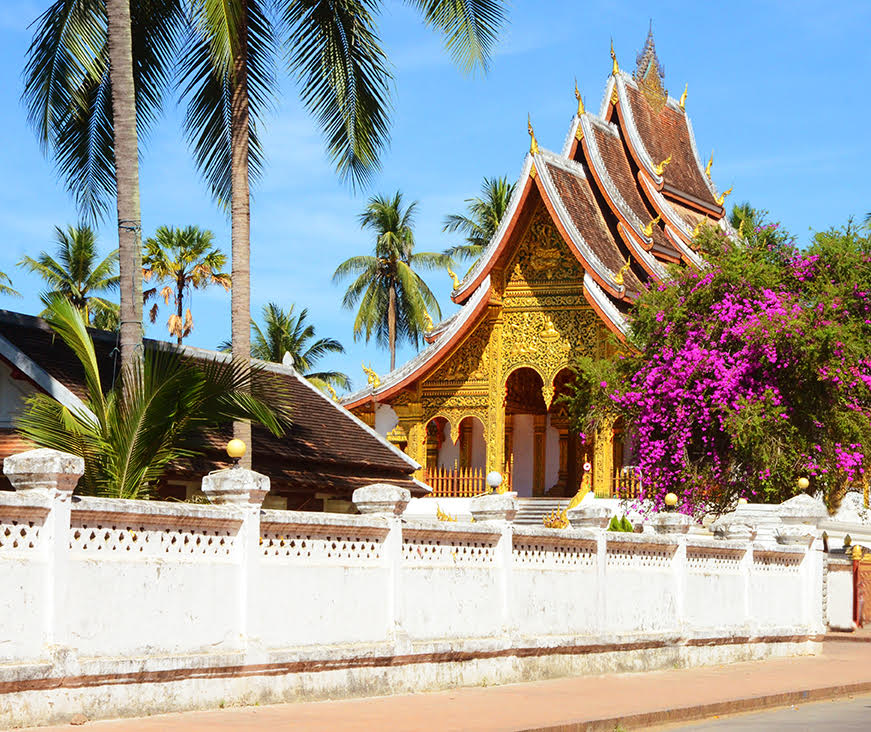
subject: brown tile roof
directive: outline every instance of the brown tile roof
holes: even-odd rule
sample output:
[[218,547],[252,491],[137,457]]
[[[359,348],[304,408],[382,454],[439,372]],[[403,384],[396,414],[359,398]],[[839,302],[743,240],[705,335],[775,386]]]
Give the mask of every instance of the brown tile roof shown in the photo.
[[666,185],[691,196],[716,209],[719,209],[698,167],[686,120],[685,113],[666,105],[660,113],[656,113],[647,102],[642,94],[630,83],[626,83],[625,88],[637,130],[647,151],[655,164],[659,163],[671,155],[672,159],[663,176]]
[[[364,428],[344,410],[296,376],[281,367],[267,367],[269,376],[278,379],[290,398],[292,407],[292,424],[283,438],[276,438],[263,429],[254,428],[253,468],[269,476],[286,490],[311,490],[349,494],[357,485],[381,481],[396,483],[420,493],[411,478],[412,465]],[[0,333],[57,380],[81,398],[85,396],[83,369],[72,352],[42,319],[0,310]],[[232,434],[229,426],[204,435],[206,455],[190,463],[179,465],[180,473],[188,473],[197,478],[208,471],[229,464],[223,449]],[[102,379],[105,387],[111,384],[116,367],[114,334],[101,331],[92,331]],[[219,354],[209,351],[195,351],[195,357],[208,358]],[[146,348],[155,347],[159,342],[146,339]]]
[[[625,264],[626,257],[619,248],[606,222],[588,181],[584,177],[572,173],[560,166],[547,162],[547,170],[560,196],[563,205],[569,214],[575,226],[593,251],[607,268],[616,274]],[[640,293],[644,287],[631,269],[624,276],[625,286],[629,292]]]

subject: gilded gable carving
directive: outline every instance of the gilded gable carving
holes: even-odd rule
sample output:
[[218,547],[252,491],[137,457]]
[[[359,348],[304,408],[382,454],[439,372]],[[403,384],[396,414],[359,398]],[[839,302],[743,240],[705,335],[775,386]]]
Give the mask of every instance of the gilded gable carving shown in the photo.
[[486,382],[487,380],[492,359],[490,353],[490,340],[492,328],[488,321],[479,325],[476,329],[445,361],[426,382],[427,385],[439,382],[454,382],[458,384],[469,382]]
[[542,205],[538,208],[520,242],[508,268],[508,287],[548,283],[564,280],[580,281],[583,276],[578,263],[563,241],[546,208]]

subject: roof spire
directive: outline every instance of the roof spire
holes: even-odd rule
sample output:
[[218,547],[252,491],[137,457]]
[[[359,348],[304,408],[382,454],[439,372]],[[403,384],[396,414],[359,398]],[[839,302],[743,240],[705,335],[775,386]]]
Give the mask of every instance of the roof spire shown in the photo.
[[683,110],[685,110],[685,106],[688,92],[688,83],[687,83],[679,101],[679,107]]
[[662,111],[667,101],[667,92],[663,85],[664,81],[664,68],[661,64],[656,53],[651,21],[648,35],[643,48],[636,58],[636,69],[633,76],[651,108],[658,113]]
[[585,110],[583,100],[578,88],[577,80],[575,78],[575,96],[577,100],[578,104],[578,111],[577,113],[579,117],[585,113]]
[[528,133],[530,137],[530,154],[535,155],[539,153],[539,147],[535,135],[531,122],[531,118],[528,114]]
[[613,43],[613,39],[611,39],[610,50],[610,56],[612,60],[612,74],[616,76],[619,72],[619,67],[614,49]]

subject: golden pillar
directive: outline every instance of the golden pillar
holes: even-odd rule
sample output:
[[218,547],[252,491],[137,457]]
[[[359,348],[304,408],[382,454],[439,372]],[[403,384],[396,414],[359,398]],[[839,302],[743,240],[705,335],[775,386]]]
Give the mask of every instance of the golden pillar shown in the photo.
[[502,334],[503,328],[501,314],[494,319],[490,340],[490,350],[488,368],[488,396],[487,423],[485,427],[486,453],[486,471],[504,473],[506,464],[505,455],[506,428],[505,405],[505,390],[502,379]]
[[533,496],[544,496],[545,486],[546,448],[546,426],[547,414],[542,415],[534,415],[533,422]]
[[608,420],[597,430],[593,452],[593,487],[595,495],[601,497],[609,497],[612,492],[611,480],[614,472],[613,461],[613,422]]

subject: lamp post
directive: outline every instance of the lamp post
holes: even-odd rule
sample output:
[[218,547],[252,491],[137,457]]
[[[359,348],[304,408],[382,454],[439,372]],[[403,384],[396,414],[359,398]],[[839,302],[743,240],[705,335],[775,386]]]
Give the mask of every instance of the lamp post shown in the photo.
[[233,468],[239,467],[239,460],[243,457],[247,449],[245,444],[242,440],[234,438],[227,442],[226,451],[228,455],[233,461]]
[[665,495],[664,501],[667,511],[673,511],[675,508],[678,501],[678,498],[676,494],[672,492],[670,492]]
[[499,488],[503,482],[503,476],[497,471],[490,471],[486,477],[486,482],[491,492],[499,492]]

